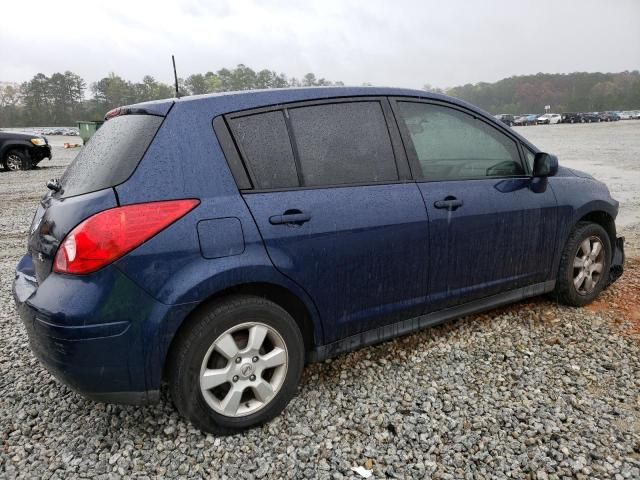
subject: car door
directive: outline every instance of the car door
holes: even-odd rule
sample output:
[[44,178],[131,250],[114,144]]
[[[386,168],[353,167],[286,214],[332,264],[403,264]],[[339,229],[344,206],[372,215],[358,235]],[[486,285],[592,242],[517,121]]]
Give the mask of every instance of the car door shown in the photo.
[[271,259],[278,270],[303,287],[314,301],[323,319],[325,338],[328,342],[423,312],[426,299],[429,245],[427,215],[419,188],[412,182],[395,123],[386,120],[392,118],[387,99],[374,98],[349,101],[336,100],[292,105],[267,111],[244,112],[226,117],[251,178],[252,188],[243,190],[243,196],[258,226]]
[[393,104],[413,172],[427,207],[430,224],[430,257],[429,311],[437,310],[525,286],[543,282],[548,278],[555,246],[557,216],[555,196],[550,188],[538,194],[531,189],[530,167],[521,157],[521,146],[516,139],[476,113],[442,103],[396,99]]

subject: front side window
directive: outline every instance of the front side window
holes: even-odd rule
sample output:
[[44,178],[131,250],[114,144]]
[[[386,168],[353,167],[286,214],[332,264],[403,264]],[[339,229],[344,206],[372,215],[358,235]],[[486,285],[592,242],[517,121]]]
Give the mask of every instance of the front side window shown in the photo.
[[318,105],[303,107],[289,108],[288,113],[300,163],[302,184],[306,186],[315,186],[382,182],[399,180],[388,130],[380,103],[373,101],[361,101]]
[[415,150],[420,171],[417,175],[420,179],[433,180],[454,180],[525,175],[516,142],[494,128],[469,114],[447,107],[423,103],[399,101],[398,105],[401,118],[405,125]]

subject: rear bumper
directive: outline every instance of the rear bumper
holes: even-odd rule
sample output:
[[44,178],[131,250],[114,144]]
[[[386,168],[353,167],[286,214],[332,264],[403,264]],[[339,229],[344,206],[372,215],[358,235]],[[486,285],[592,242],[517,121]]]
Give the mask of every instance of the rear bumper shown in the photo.
[[159,313],[157,302],[149,297],[115,268],[107,268],[88,277],[79,277],[51,274],[38,286],[36,282],[31,258],[28,254],[19,262],[13,286],[13,292],[18,312],[27,332],[31,348],[37,358],[56,378],[88,398],[99,401],[114,403],[147,404],[159,399],[159,385],[148,385],[145,363],[144,325],[147,317]]
[[625,255],[624,248],[624,244],[625,238],[621,236],[622,237],[617,237],[615,242],[612,263],[610,268],[609,279],[608,283],[610,284],[616,281],[622,274],[624,270]]

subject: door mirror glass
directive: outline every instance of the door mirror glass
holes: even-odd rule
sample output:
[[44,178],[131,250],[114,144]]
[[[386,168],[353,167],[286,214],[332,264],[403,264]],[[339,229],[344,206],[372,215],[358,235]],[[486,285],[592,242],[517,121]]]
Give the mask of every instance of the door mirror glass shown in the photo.
[[558,161],[556,156],[546,153],[542,152],[538,152],[535,156],[534,160],[533,173],[533,177],[547,177],[556,175],[558,168]]

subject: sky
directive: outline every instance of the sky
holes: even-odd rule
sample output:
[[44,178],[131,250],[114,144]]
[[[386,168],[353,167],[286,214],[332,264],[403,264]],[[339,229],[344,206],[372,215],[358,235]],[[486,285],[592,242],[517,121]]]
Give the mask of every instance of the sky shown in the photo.
[[442,88],[482,81],[490,82],[514,75],[582,71],[615,72],[640,69],[640,0],[444,0],[346,1],[334,0],[186,0],[171,2],[144,0],[74,1],[25,1],[4,0],[1,8],[3,20],[0,30],[0,81],[21,82],[40,72],[47,74],[69,70],[79,74],[90,83],[114,72],[134,82],[149,74],[164,82],[172,83],[171,54],[175,54],[179,77],[243,64],[257,70],[265,68],[299,78],[308,72],[349,85],[370,84],[419,88],[426,84]]

